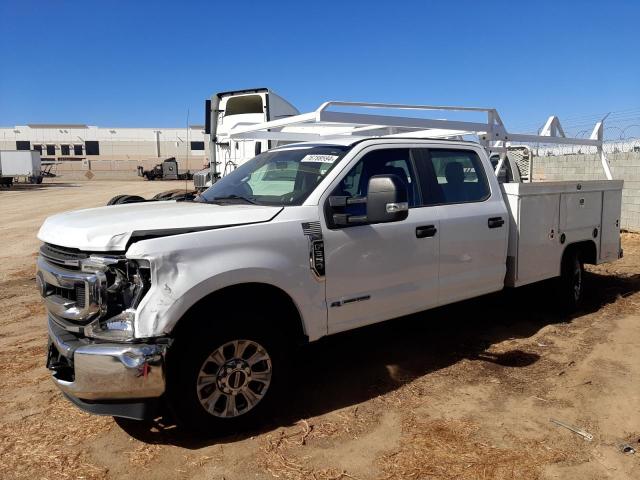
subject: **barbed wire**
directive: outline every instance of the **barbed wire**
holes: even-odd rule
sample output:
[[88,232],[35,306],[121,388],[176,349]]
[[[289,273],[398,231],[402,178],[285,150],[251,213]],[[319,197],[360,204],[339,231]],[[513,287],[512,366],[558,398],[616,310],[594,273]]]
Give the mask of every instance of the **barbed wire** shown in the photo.
[[[640,106],[628,109],[611,112],[605,120],[603,134],[604,141],[603,148],[606,154],[613,154],[629,152],[640,152]],[[597,122],[608,114],[591,114],[589,115],[579,115],[560,119],[566,136],[586,139],[590,137]],[[589,155],[597,153],[597,148],[591,146],[546,144],[531,145],[536,155],[540,156]],[[542,124],[526,130],[514,129],[513,131],[535,134],[539,134],[542,129]]]
[[[556,156],[579,155],[593,155],[597,153],[597,147],[592,146],[574,145],[554,145],[550,144],[546,145],[531,145],[536,156]],[[606,155],[632,152],[635,153],[640,153],[640,126],[639,126],[637,135],[631,135],[614,139],[605,140],[603,144],[603,149]],[[588,138],[589,134],[585,135],[575,135],[579,138]],[[624,133],[625,129],[620,129],[620,136]]]
[[[559,116],[561,123],[566,131],[571,130],[579,130],[583,128],[592,128],[599,121],[606,117],[605,124],[627,123],[640,120],[640,107],[627,108],[629,109],[606,112],[568,116]],[[515,132],[536,133],[540,131],[544,125],[545,121],[539,121],[535,122],[529,122],[522,124],[510,125],[510,130]]]

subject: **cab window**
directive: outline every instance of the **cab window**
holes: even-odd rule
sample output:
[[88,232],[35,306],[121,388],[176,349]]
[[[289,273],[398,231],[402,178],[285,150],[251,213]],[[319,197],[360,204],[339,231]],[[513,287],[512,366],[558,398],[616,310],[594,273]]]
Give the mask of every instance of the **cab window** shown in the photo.
[[[333,196],[366,197],[369,180],[373,175],[390,174],[397,175],[403,183],[407,186],[409,206],[414,207],[419,204],[418,193],[411,160],[410,148],[395,148],[393,149],[378,149],[368,153],[351,169],[332,193]],[[363,204],[349,205],[346,212],[355,215],[366,215],[366,206]]]
[[477,153],[471,150],[439,149],[421,149],[420,156],[422,185],[422,189],[425,205],[432,205],[462,203],[483,201],[489,197],[490,191],[483,165]]
[[224,112],[225,116],[229,116],[241,114],[256,113],[263,113],[263,103],[261,95],[242,95],[240,96],[230,97],[226,103]]

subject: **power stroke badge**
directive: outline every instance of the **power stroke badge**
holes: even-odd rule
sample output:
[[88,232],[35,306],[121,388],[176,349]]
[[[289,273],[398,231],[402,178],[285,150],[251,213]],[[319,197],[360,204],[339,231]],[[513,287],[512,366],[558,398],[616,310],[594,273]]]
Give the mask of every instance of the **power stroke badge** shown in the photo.
[[324,278],[325,274],[325,260],[324,245],[320,223],[316,221],[317,222],[306,222],[302,223],[303,234],[308,237],[309,241],[310,259],[310,267],[314,274],[319,278]]

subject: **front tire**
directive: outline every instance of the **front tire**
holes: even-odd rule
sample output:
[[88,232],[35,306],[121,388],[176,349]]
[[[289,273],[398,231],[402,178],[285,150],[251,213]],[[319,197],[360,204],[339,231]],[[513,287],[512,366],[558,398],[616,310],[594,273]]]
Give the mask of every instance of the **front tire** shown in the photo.
[[267,413],[275,404],[274,400],[278,395],[280,381],[284,374],[283,361],[284,349],[274,337],[248,325],[225,329],[209,327],[198,331],[192,329],[182,332],[173,345],[168,360],[168,387],[167,396],[170,409],[181,425],[208,435],[226,434],[243,428],[254,427],[268,417]]

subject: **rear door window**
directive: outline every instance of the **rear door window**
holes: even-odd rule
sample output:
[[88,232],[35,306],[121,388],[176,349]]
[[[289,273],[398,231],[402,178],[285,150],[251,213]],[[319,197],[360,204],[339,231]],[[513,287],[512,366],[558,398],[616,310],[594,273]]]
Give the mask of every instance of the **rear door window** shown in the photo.
[[452,204],[457,203],[478,202],[486,200],[490,195],[490,191],[483,165],[477,153],[471,150],[441,149],[420,149],[420,154],[421,186],[425,205]]

